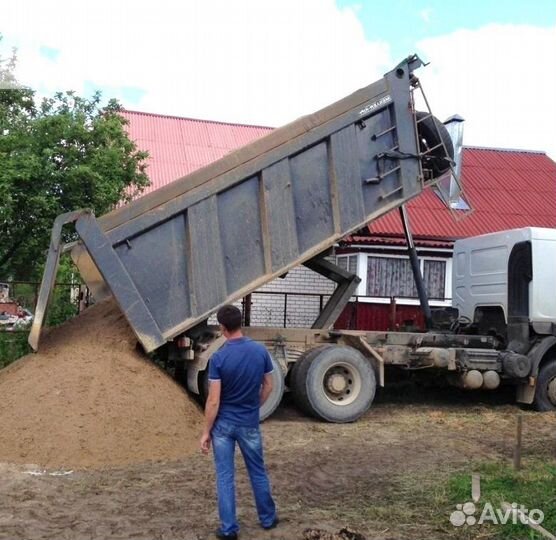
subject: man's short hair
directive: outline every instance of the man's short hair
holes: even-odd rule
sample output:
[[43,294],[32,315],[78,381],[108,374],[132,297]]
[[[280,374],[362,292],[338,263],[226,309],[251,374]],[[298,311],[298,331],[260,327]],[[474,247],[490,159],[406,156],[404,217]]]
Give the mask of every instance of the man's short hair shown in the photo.
[[242,317],[241,312],[236,306],[230,305],[225,305],[219,309],[217,313],[217,320],[227,331],[232,332],[237,330],[241,328],[242,321]]

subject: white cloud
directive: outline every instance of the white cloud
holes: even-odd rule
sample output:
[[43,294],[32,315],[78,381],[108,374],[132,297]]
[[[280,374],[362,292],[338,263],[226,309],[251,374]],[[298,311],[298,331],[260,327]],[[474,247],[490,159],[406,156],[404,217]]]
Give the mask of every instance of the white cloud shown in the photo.
[[[18,73],[23,82],[47,90],[74,88],[82,93],[84,81],[111,88],[127,86],[147,90],[137,108],[149,111],[213,119],[279,125],[307,113],[374,81],[393,65],[387,43],[366,41],[362,27],[353,10],[337,8],[334,0],[256,0],[138,1],[133,3],[98,0],[93,7],[88,3],[69,0],[33,2],[24,1],[4,3],[2,17],[7,38],[19,45],[20,59]],[[58,49],[60,53],[55,62],[40,54],[40,46]]]
[[433,12],[432,8],[426,8],[422,10],[419,13],[420,18],[426,23],[430,23]]
[[489,25],[476,30],[461,30],[448,35],[424,40],[418,43],[418,51],[432,64],[419,75],[436,116],[444,118],[456,112],[466,119],[464,140],[466,144],[492,147],[546,150],[552,158],[556,160],[556,101],[553,96],[556,85],[556,72],[553,67],[553,53],[556,49],[556,27],[544,28],[522,25]]
[[[315,110],[379,78],[401,58],[392,58],[388,43],[367,40],[356,9],[339,9],[333,0],[188,0],[181,2],[159,0],[155,3],[141,0],[132,3],[110,0],[98,0],[94,3],[59,0],[0,2],[0,19],[7,44],[19,45],[18,75],[22,81],[45,92],[72,88],[80,92],[92,85],[107,88],[121,98],[125,87],[145,90],[138,104],[124,101],[130,108],[193,117],[277,126]],[[418,71],[434,112],[442,119],[457,112],[466,118],[466,144],[546,150],[556,159],[556,100],[551,96],[556,83],[551,54],[556,48],[556,28],[546,29],[528,26],[492,25],[474,30],[462,30],[416,43],[416,48],[431,65]],[[58,55],[44,55],[44,47],[60,51]]]

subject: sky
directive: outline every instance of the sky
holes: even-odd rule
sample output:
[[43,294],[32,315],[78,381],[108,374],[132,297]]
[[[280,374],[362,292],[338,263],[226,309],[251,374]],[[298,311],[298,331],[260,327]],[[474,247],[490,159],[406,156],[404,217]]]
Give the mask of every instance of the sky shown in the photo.
[[11,47],[18,47],[17,80],[37,90],[40,96],[71,89],[88,96],[98,88],[106,98],[117,97],[127,109],[195,118],[271,126],[279,126],[325,106],[374,81],[413,52],[430,64],[417,72],[435,115],[443,120],[457,113],[465,119],[465,145],[546,151],[556,161],[556,69],[556,0],[365,0],[137,0],[133,2],[118,0],[0,0],[0,55],[7,56]]

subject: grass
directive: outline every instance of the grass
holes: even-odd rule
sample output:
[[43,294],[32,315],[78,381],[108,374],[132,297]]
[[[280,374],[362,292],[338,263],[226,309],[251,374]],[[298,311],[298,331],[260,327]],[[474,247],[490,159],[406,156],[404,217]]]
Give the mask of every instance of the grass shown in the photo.
[[[522,471],[516,471],[507,462],[498,462],[484,463],[475,468],[481,477],[481,499],[478,505],[480,511],[486,502],[491,503],[495,509],[500,508],[502,502],[513,503],[524,506],[529,509],[539,509],[544,512],[544,520],[542,526],[552,533],[556,532],[556,460],[552,459],[533,458],[527,461]],[[488,523],[471,527],[490,535],[484,537],[508,540],[535,539],[542,539],[543,535],[532,530],[529,526],[521,524],[513,524],[511,518],[509,523],[495,525]],[[448,486],[448,493],[452,504],[462,503],[470,500],[470,474],[456,474],[449,479]]]
[[354,484],[349,493],[344,493],[341,499],[332,503],[300,509],[304,514],[318,523],[320,519],[326,519],[351,526],[357,530],[391,534],[396,538],[428,538],[506,540],[543,540],[543,536],[526,525],[520,524],[499,524],[486,523],[454,527],[449,519],[457,504],[462,504],[471,500],[471,470],[481,475],[481,499],[476,505],[475,518],[479,518],[486,502],[490,502],[495,510],[504,502],[521,504],[530,509],[541,509],[544,513],[543,527],[554,534],[556,530],[556,460],[549,458],[529,458],[520,472],[514,471],[510,462],[489,462],[477,463],[463,471],[450,471],[448,467],[432,472],[406,475],[395,478],[385,478],[371,490],[368,484]]

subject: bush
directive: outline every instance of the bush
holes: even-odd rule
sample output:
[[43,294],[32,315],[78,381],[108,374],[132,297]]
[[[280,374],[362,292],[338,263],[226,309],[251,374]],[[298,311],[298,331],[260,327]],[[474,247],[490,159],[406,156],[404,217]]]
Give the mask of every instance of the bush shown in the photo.
[[30,352],[30,348],[27,342],[28,332],[26,331],[3,332],[3,330],[0,334],[0,369],[8,365],[19,358]]
[[[61,324],[77,315],[78,311],[77,298],[72,293],[72,288],[80,285],[75,268],[68,257],[61,261],[57,276],[57,283],[52,291],[46,317],[45,326],[56,326]],[[28,329],[7,332],[0,330],[0,369],[6,366],[20,357],[30,352],[30,348],[27,343]],[[14,282],[11,286],[11,296],[19,305],[33,313],[35,309],[40,283],[23,283]]]

